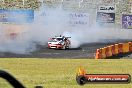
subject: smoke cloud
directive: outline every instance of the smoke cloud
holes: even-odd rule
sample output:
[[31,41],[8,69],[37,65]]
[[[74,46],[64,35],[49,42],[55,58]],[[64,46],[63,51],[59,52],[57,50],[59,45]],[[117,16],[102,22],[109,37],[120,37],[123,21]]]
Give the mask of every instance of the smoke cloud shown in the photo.
[[[87,43],[98,42],[109,42],[109,40],[116,41],[114,40],[123,39],[132,39],[132,31],[130,30],[125,29],[121,29],[118,27],[116,27],[113,25],[109,27],[102,27],[94,22],[96,18],[91,15],[94,15],[90,13],[86,13],[89,19],[79,18],[83,23],[78,23],[72,22],[75,20],[76,22],[76,18],[71,18],[69,17],[71,13],[75,13],[75,12],[69,11],[64,10],[60,8],[46,8],[42,7],[39,11],[35,11],[34,22],[29,24],[23,24],[19,25],[15,24],[0,24],[0,52],[9,52],[18,53],[22,54],[29,53],[32,51],[36,50],[36,44],[45,45],[46,45],[49,39],[50,38],[58,35],[62,35],[66,36],[71,37],[70,40],[71,40],[72,48],[76,48],[83,44]],[[25,19],[21,18],[19,18],[23,20]],[[77,12],[77,13],[81,13],[79,12]]]

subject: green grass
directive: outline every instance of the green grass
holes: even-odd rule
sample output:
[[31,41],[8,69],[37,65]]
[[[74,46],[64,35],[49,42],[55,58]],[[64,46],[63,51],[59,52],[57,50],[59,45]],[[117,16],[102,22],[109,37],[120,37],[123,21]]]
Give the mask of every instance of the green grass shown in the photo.
[[[128,84],[87,84],[83,86],[81,86],[77,84],[75,79],[77,71],[77,68],[78,70],[79,66],[83,66],[88,74],[101,74],[105,73],[112,74],[120,74],[120,73],[124,74],[128,74],[132,75],[132,60],[128,59],[116,59],[108,60],[110,59],[105,60],[85,59],[49,59],[31,58],[1,58],[0,61],[0,69],[4,70],[10,73],[14,76],[23,84],[28,88],[34,88],[34,86],[39,85],[45,86],[43,87],[46,88],[132,88],[132,83]],[[11,88],[7,82],[6,84],[6,81],[2,79],[0,79],[0,88]]]

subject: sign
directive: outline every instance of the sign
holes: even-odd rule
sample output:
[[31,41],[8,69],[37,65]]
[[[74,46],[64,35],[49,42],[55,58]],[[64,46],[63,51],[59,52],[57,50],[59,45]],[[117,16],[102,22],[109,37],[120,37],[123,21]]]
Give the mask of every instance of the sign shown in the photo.
[[7,23],[5,22],[12,23],[29,23],[33,22],[34,16],[34,11],[32,10],[10,10],[0,9],[0,22],[4,22]]
[[81,26],[82,24],[82,26],[90,24],[89,23],[89,14],[87,13],[81,13],[77,12],[75,13],[70,13],[69,16],[69,24],[72,26]]
[[102,12],[113,13],[115,12],[115,6],[99,6],[98,11],[98,12]]
[[102,23],[114,23],[115,21],[115,7],[113,6],[99,6],[97,12],[97,19],[96,17],[97,21],[97,22]]
[[83,74],[85,75],[80,75],[76,77],[76,80],[79,85],[83,85],[87,83],[89,84],[92,83],[106,83],[104,84],[109,83],[107,84],[111,83],[115,83],[113,84],[117,83],[121,84],[119,83],[130,83],[131,81],[131,76],[128,74]]
[[124,15],[123,13],[122,18],[122,27],[126,29],[132,29],[132,15]]
[[97,12],[97,22],[102,23],[114,23],[115,21],[115,13],[107,13],[101,12]]

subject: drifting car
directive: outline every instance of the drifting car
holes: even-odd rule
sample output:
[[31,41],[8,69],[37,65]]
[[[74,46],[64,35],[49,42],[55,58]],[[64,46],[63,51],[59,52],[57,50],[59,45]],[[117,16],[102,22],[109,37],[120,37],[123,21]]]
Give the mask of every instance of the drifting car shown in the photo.
[[48,48],[51,49],[69,49],[71,47],[71,43],[69,39],[70,38],[72,37],[59,36],[55,36],[54,38],[50,38],[50,41],[48,43]]

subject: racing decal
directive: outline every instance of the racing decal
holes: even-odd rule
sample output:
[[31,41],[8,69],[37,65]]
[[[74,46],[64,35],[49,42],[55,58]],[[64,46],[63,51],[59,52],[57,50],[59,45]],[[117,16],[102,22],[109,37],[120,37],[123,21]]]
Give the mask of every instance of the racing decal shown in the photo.
[[122,17],[122,28],[128,29],[132,29],[132,15],[127,15],[123,14]]
[[7,23],[5,22],[12,23],[29,23],[33,22],[34,16],[34,10],[10,10],[0,9],[0,22],[4,22]]

